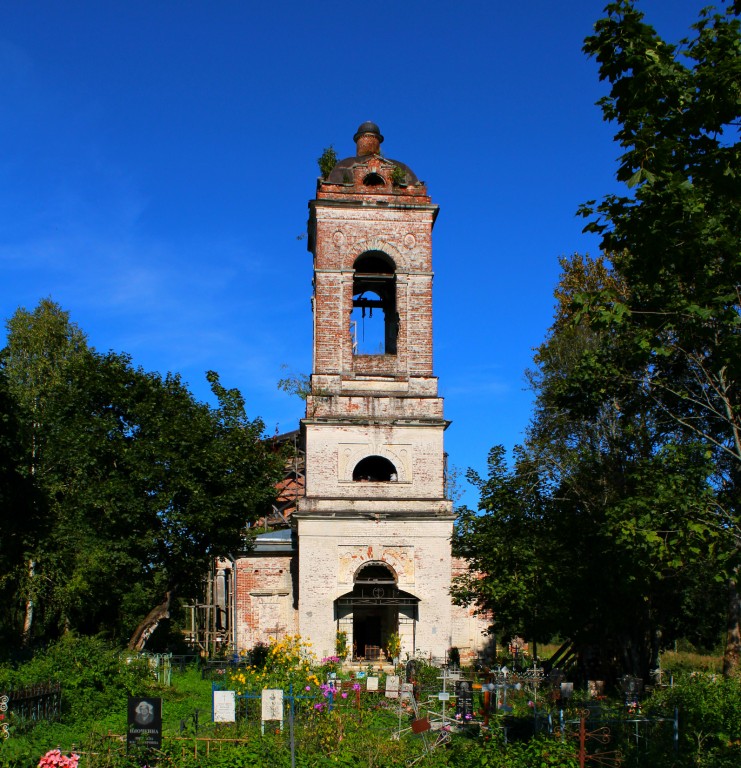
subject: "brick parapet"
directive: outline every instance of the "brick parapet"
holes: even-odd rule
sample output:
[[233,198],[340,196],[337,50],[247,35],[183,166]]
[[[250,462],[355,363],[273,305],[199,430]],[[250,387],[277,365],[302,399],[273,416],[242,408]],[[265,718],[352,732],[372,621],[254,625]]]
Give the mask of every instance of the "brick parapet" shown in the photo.
[[379,393],[374,394],[316,396],[310,395],[307,399],[307,412],[311,419],[334,419],[351,418],[355,420],[381,419],[390,420],[432,420],[440,423],[443,418],[443,398],[431,397],[421,398],[398,396],[389,397]]

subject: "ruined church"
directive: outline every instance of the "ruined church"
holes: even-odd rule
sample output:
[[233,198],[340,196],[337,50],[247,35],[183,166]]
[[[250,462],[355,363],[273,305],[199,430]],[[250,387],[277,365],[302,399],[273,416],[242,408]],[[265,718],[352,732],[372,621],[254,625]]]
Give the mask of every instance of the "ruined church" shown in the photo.
[[287,476],[278,526],[258,536],[253,551],[232,561],[221,562],[215,581],[216,602],[229,643],[238,650],[298,633],[312,644],[319,657],[333,655],[338,630],[346,633],[351,659],[384,659],[389,636],[399,633],[402,653],[444,659],[452,646],[469,658],[483,649],[488,621],[452,604],[449,592],[452,577],[466,565],[452,557],[453,507],[446,490],[445,417],[433,367],[432,234],[438,211],[424,184],[405,163],[386,158],[380,151],[384,138],[376,124],[366,121],[354,133],[355,152],[318,180],[315,198],[309,202],[308,248],[313,256],[313,364],[305,414],[298,432],[285,438],[293,440],[296,459]]

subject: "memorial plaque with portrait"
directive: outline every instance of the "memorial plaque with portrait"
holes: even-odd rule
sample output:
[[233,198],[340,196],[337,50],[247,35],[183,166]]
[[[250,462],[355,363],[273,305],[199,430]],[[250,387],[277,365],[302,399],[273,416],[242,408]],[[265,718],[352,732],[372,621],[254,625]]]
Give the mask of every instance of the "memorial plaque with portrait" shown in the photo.
[[161,749],[162,741],[162,698],[129,697],[128,706],[127,749],[132,746]]
[[470,682],[465,680],[456,681],[456,717],[464,719],[471,719],[473,712],[473,704],[472,687]]

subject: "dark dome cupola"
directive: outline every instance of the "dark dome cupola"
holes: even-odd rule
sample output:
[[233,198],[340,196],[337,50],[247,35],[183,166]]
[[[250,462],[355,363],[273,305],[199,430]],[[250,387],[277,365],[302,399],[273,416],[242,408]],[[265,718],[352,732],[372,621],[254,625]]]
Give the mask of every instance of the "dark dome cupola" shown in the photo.
[[356,143],[356,156],[360,157],[373,154],[377,155],[380,154],[380,145],[384,139],[378,126],[369,120],[360,125],[353,138]]
[[318,197],[337,197],[345,199],[357,194],[368,195],[404,196],[410,198],[408,202],[425,204],[429,202],[424,184],[405,163],[382,156],[380,146],[384,139],[377,124],[371,121],[366,121],[359,126],[353,137],[356,145],[356,155],[345,158],[338,162],[326,177],[318,179]]

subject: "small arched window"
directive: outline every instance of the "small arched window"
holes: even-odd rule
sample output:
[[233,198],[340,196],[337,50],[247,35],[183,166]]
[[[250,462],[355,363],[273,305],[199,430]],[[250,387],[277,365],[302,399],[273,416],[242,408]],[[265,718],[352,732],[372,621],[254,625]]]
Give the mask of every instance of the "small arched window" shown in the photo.
[[385,181],[383,177],[379,174],[375,172],[371,172],[364,177],[363,182],[364,186],[380,186],[385,185]]
[[355,573],[354,584],[362,584],[366,583],[375,584],[396,584],[396,575],[388,565],[382,562],[373,561],[363,564]]
[[353,473],[353,481],[360,482],[394,482],[398,480],[398,476],[396,468],[393,463],[384,457],[380,456],[370,456],[361,460],[355,467]]

